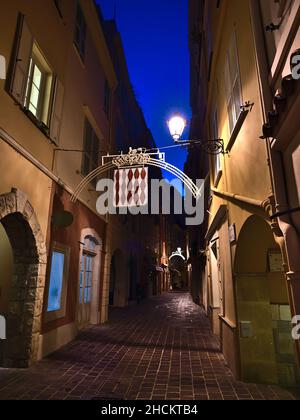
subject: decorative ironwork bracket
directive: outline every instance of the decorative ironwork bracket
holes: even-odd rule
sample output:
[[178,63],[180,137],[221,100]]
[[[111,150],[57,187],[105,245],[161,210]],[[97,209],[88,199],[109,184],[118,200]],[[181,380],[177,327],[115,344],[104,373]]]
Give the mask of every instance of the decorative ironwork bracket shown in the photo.
[[199,147],[205,152],[210,155],[216,155],[223,154],[223,155],[227,154],[224,147],[224,143],[223,139],[212,139],[214,140],[204,141],[206,142],[199,140],[187,140],[177,141],[176,144],[180,145],[183,147]]

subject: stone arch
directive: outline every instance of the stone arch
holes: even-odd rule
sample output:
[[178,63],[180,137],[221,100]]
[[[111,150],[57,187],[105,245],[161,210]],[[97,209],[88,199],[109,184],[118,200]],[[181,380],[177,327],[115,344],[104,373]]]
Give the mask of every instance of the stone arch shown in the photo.
[[13,271],[9,289],[7,314],[3,314],[6,320],[6,340],[0,341],[0,366],[23,368],[27,367],[37,359],[45,283],[47,255],[44,237],[35,212],[25,193],[17,189],[13,189],[10,193],[0,195],[0,222],[4,228],[12,248],[13,262]]

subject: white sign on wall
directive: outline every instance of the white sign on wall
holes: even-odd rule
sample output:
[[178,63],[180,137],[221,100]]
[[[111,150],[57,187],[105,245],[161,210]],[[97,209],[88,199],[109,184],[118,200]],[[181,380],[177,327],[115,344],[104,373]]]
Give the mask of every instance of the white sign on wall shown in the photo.
[[0,78],[1,80],[5,80],[6,78],[6,61],[4,56],[0,55]]
[[6,321],[4,316],[0,316],[0,340],[5,340],[6,338]]

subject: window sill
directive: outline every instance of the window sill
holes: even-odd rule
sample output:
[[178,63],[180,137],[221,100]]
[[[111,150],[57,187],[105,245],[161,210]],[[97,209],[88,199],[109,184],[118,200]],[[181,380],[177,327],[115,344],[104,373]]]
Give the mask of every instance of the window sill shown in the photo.
[[219,170],[214,182],[214,187],[217,188],[220,181],[222,177],[223,173],[223,171],[221,170]]
[[32,112],[27,109],[28,108],[22,107],[20,104],[20,108],[21,110],[27,117],[41,132],[50,142],[54,144],[50,137],[49,131],[49,127],[48,127],[42,122],[37,119]]
[[249,112],[250,111],[241,111],[241,112],[233,130],[230,137],[228,144],[226,148],[226,152],[230,152],[237,138],[245,120]]

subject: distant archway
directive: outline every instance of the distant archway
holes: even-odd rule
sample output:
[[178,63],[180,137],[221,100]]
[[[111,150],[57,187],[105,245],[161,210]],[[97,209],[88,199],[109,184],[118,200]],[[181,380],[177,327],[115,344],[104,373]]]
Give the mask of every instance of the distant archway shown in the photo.
[[27,367],[33,362],[37,360],[38,347],[43,303],[47,257],[43,234],[34,210],[28,199],[26,194],[14,188],[11,193],[0,195],[0,222],[4,229],[10,243],[12,255],[12,275],[5,285],[7,298],[4,316],[6,320],[6,340],[0,341],[0,366],[22,368]]

